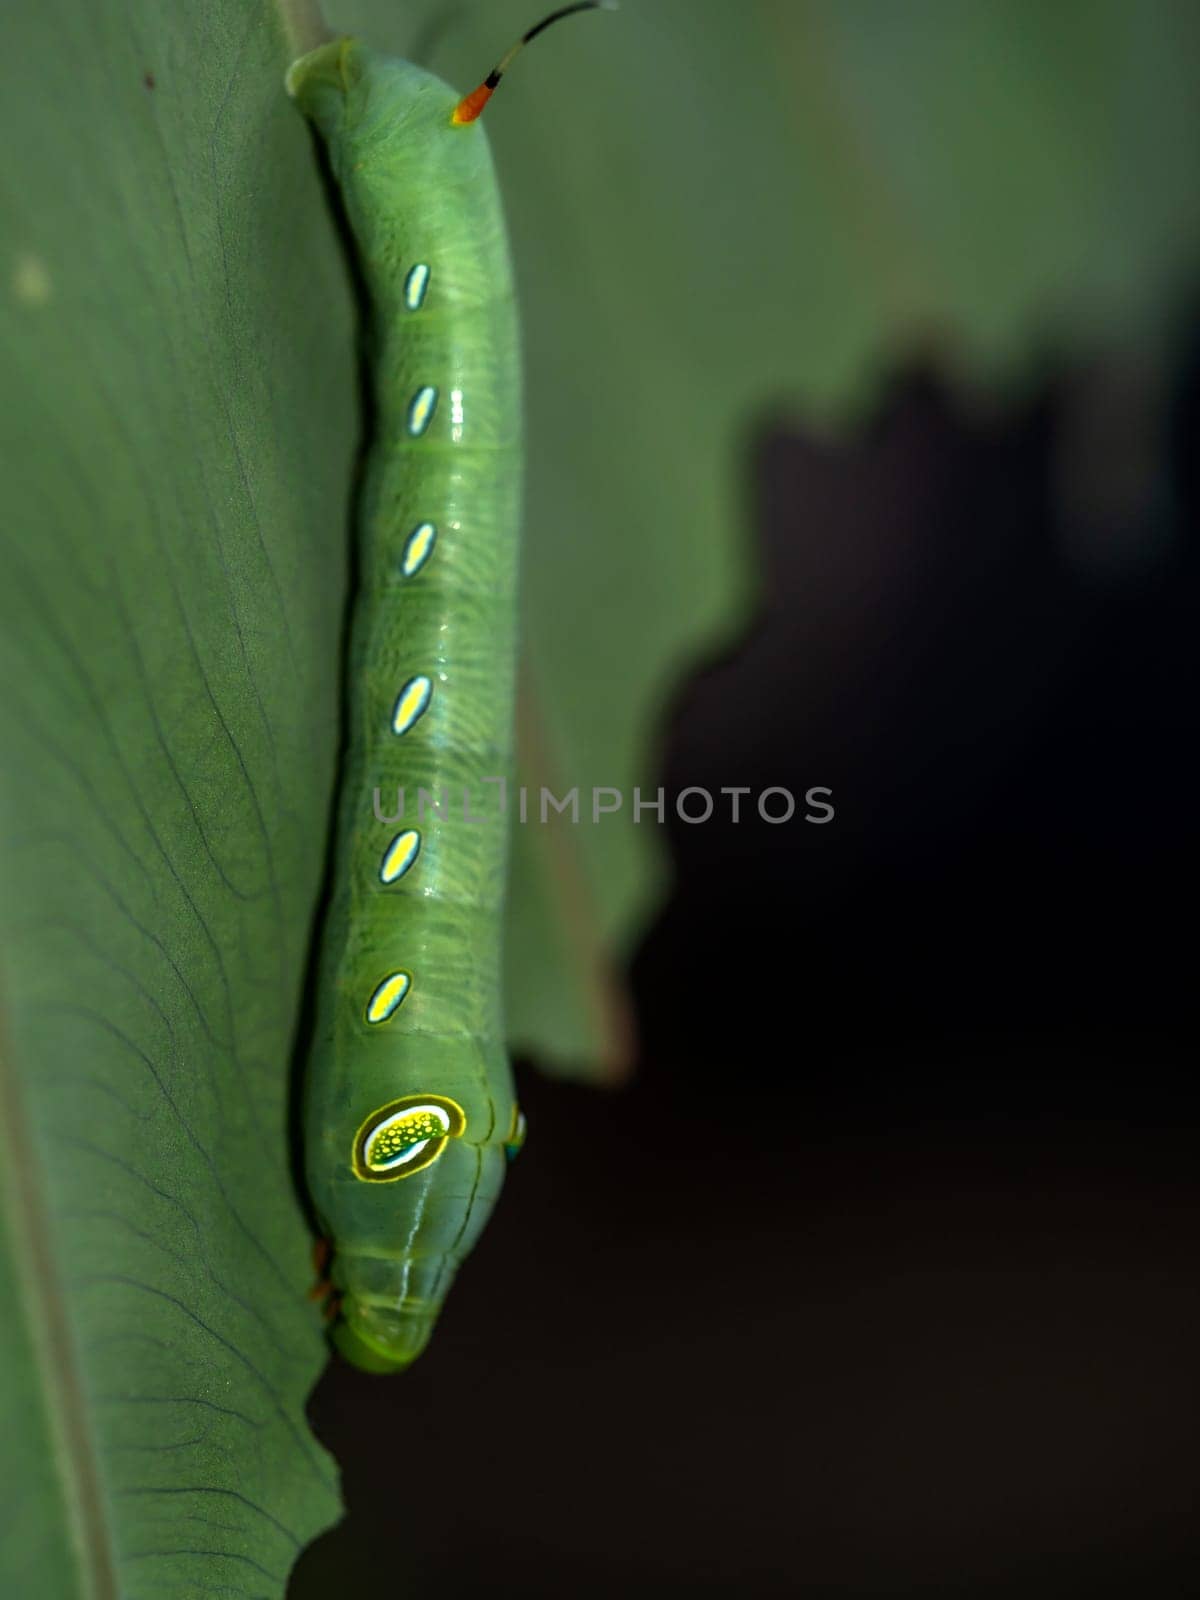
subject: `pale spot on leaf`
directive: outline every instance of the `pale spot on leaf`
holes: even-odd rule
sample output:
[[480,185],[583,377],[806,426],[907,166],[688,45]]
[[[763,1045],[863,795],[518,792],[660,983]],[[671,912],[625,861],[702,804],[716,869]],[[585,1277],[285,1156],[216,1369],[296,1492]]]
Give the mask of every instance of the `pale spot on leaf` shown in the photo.
[[21,253],[16,261],[12,277],[12,288],[15,298],[21,303],[32,306],[46,305],[52,296],[53,288],[48,269],[41,259],[31,253]]

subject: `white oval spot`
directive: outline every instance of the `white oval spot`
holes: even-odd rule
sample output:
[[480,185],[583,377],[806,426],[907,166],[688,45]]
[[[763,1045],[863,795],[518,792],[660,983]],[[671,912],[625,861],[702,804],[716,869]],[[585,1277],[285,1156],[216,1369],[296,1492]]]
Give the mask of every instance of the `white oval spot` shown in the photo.
[[416,391],[410,404],[408,415],[408,433],[413,438],[421,437],[429,427],[435,413],[438,399],[438,389],[431,385],[425,385]]
[[430,275],[430,267],[424,263],[418,263],[412,267],[406,277],[404,287],[404,299],[406,307],[411,311],[416,311],[422,306],[428,287]]
[[435,525],[429,522],[423,522],[413,530],[406,542],[401,565],[404,577],[413,577],[419,572],[431,555],[437,538],[437,531]]

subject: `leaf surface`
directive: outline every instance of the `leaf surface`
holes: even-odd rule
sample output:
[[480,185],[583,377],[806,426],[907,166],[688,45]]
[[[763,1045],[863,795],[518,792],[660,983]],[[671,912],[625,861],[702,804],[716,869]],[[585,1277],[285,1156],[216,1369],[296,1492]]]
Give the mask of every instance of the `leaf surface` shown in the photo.
[[[1200,10],[1186,0],[972,0],[912,0],[901,6],[862,0],[626,0],[619,11],[571,18],[519,59],[487,113],[511,227],[527,351],[526,682],[522,776],[535,818],[543,782],[559,797],[578,786],[581,819],[518,829],[509,944],[509,1000],[515,1040],[549,1070],[600,1073],[627,1057],[630,1034],[611,981],[667,889],[662,829],[633,793],[654,801],[664,716],[689,672],[737,639],[755,601],[750,450],[755,428],[790,415],[812,426],[844,425],[863,414],[882,379],[904,358],[931,355],[972,391],[1011,387],[1049,354],[1123,343],[1150,352],[1166,338],[1200,257],[1194,153],[1200,146]],[[328,0],[330,23],[427,65],[466,91],[533,19],[529,0],[498,0],[483,6]],[[621,791],[622,810],[592,822],[594,789]]]
[[0,547],[1,728],[0,875],[5,1293],[0,1405],[22,1448],[6,1454],[0,1592],[33,1600],[192,1600],[200,1594],[278,1597],[300,1548],[336,1515],[336,1470],[308,1433],[302,1406],[325,1358],[319,1318],[306,1301],[311,1251],[287,1156],[290,1074],[337,747],[336,664],[346,568],[346,490],[357,440],[352,299],[330,231],[309,137],[281,89],[289,51],[273,7],[222,0],[200,7],[20,0],[6,11],[0,185],[0,452],[6,479]]

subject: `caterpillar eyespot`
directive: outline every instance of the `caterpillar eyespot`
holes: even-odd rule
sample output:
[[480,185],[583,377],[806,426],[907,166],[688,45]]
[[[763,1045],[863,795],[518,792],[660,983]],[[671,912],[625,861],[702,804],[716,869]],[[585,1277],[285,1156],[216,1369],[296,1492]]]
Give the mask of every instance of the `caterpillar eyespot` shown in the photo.
[[525,1143],[527,1128],[526,1118],[518,1106],[514,1105],[513,1116],[508,1135],[505,1142],[505,1149],[506,1157],[510,1162],[516,1158]]
[[417,1094],[393,1101],[370,1114],[356,1132],[350,1162],[355,1174],[363,1182],[397,1182],[429,1167],[442,1155],[449,1139],[462,1137],[466,1129],[466,1116],[461,1106],[445,1096]]
[[[430,791],[511,773],[522,406],[512,271],[496,179],[478,114],[521,46],[563,15],[601,8],[604,0],[581,0],[532,28],[466,98],[411,63],[387,59],[349,38],[320,47],[291,64],[286,86],[325,141],[371,307],[371,371],[376,429],[364,474],[349,649],[346,754],[340,780],[331,895],[321,930],[314,1030],[305,1089],[305,1166],[317,1218],[334,1249],[329,1274],[338,1310],[331,1337],[349,1359],[370,1371],[400,1371],[424,1349],[453,1276],[491,1214],[508,1164],[525,1138],[506,1051],[501,994],[501,922],[507,839],[503,827],[465,829],[436,810],[420,826],[381,836],[371,797],[382,790]],[[465,691],[446,666],[449,647],[484,668]]]

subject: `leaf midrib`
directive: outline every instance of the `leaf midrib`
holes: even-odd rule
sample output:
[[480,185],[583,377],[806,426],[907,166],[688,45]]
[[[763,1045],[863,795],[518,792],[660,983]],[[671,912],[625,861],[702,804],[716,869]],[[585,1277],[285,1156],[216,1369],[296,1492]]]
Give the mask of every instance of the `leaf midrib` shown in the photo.
[[62,1490],[64,1515],[71,1532],[79,1580],[79,1600],[119,1600],[119,1588],[95,1444],[88,1422],[88,1407],[61,1279],[55,1268],[49,1213],[39,1181],[40,1173],[28,1127],[3,1009],[0,1001],[0,1192],[21,1300],[16,1314],[23,1316],[49,1432],[54,1446],[56,1474]]

